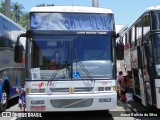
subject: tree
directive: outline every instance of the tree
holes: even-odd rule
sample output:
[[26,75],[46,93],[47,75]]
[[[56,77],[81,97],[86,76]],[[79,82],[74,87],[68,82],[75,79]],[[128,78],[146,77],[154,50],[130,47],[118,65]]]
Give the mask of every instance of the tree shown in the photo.
[[12,17],[14,17],[13,20],[14,18],[17,23],[20,19],[20,16],[24,15],[23,14],[22,9],[24,9],[23,5],[18,3],[17,1],[16,3],[14,3],[12,4],[12,8],[14,16]]
[[20,20],[20,23],[19,24],[26,29],[28,29],[29,21],[29,13],[23,13],[23,15]]
[[36,5],[36,7],[41,7],[50,6],[54,6],[54,4],[47,4],[44,3]]
[[2,1],[0,3],[0,13],[5,14],[5,3],[6,2]]
[[[27,12],[23,12],[22,9],[24,9],[23,5],[22,5],[17,2],[16,3],[12,3],[11,8],[12,8],[11,11],[11,19],[17,23],[19,24],[26,29],[28,29],[29,17],[29,13]],[[2,1],[0,3],[0,13],[4,14],[5,16],[5,3],[6,2]]]
[[5,15],[10,18],[11,18],[11,0],[5,0]]

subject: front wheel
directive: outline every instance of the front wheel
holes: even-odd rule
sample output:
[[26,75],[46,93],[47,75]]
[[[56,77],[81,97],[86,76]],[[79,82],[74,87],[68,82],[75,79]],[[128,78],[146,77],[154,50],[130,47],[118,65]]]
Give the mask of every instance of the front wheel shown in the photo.
[[0,111],[5,111],[7,107],[8,100],[8,96],[6,90],[4,88],[1,95],[2,96],[0,102]]

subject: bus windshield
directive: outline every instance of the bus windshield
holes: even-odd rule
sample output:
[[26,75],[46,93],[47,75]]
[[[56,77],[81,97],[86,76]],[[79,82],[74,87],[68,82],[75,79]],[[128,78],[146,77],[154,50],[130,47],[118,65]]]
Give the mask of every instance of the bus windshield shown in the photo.
[[108,14],[100,13],[102,14],[94,13],[58,13],[31,13],[30,16],[31,17],[30,26],[31,26],[30,29],[39,30],[104,30],[113,31],[114,29],[114,19],[113,14]]
[[160,29],[160,10],[156,11],[152,11],[151,13],[152,23],[152,30],[156,30]]
[[47,79],[45,80],[52,79],[69,79],[74,78],[72,79],[93,78],[105,78],[110,79],[114,77],[112,71],[113,73],[113,53],[111,49],[112,49],[112,38],[111,36],[103,35],[34,35],[32,40],[31,51],[31,69],[38,68],[40,69],[40,76],[42,80]]

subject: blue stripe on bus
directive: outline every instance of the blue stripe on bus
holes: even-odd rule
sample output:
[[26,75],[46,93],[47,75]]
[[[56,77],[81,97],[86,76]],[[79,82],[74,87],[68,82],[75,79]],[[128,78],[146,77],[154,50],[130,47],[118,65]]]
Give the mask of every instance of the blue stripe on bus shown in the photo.
[[[13,82],[13,86],[10,85],[10,93],[9,98],[13,96],[17,93],[16,90],[16,89],[18,86],[18,84],[20,80],[16,79],[14,83]],[[1,83],[0,86],[0,101],[1,99],[2,90],[5,82],[6,81],[10,82],[9,81],[7,77],[6,77],[4,78],[3,78]],[[10,84],[10,83],[9,82],[9,84]]]
[[1,85],[0,83],[0,101],[2,96],[1,95],[2,95],[2,91],[3,87],[5,81],[8,81],[8,78],[6,77],[5,76],[2,80]]

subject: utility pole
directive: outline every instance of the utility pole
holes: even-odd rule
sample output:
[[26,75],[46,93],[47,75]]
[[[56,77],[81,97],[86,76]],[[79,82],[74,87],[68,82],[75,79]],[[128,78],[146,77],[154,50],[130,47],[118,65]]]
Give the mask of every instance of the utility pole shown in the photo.
[[99,3],[98,0],[92,0],[92,7],[99,7]]
[[5,15],[10,18],[11,18],[11,0],[5,0]]

